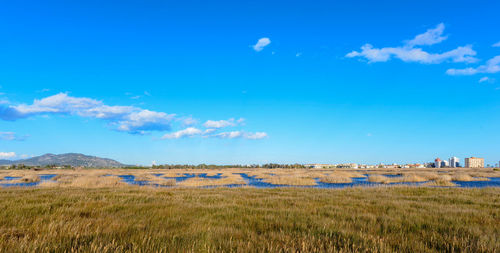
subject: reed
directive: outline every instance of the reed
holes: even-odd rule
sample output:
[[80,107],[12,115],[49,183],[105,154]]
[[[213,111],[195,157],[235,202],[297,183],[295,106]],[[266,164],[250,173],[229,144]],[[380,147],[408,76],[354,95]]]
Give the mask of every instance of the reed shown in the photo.
[[337,175],[329,175],[329,176],[321,178],[320,177],[320,182],[327,183],[335,183],[333,184],[342,183],[352,183],[352,179],[349,177]]
[[390,183],[390,182],[389,178],[381,175],[369,175],[368,177],[368,181],[370,182],[377,183],[381,183],[385,184]]
[[471,176],[467,174],[461,173],[453,175],[452,176],[452,181],[487,181],[490,179],[486,178],[476,178]]
[[400,178],[396,178],[396,181],[399,182],[406,182],[410,183],[415,182],[423,182],[428,181],[428,179],[422,176],[418,175],[414,173],[408,173],[410,174],[405,174]]
[[12,184],[19,183],[29,183],[38,182],[40,181],[40,177],[37,175],[31,174],[29,174],[22,177],[23,178],[13,180],[8,183],[14,183]]
[[197,187],[214,186],[237,185],[246,185],[246,183],[240,175],[230,173],[226,173],[222,175],[220,179],[215,179],[196,177],[190,178],[186,180],[182,181],[178,183],[179,186],[190,187]]
[[308,186],[317,185],[315,179],[306,177],[302,177],[295,175],[283,175],[281,176],[274,176],[267,178],[263,179],[263,182],[266,182],[272,184],[279,185],[300,186]]
[[59,187],[53,188],[19,189],[0,189],[0,252],[500,252],[500,207],[500,188],[476,189],[408,187],[351,188],[338,190],[298,188],[265,189],[235,188],[198,189],[186,188],[153,189],[132,187],[116,188],[75,188]]
[[119,177],[115,176],[94,176],[90,175],[90,176],[85,175],[85,176],[76,177],[71,181],[67,184],[62,184],[61,186],[75,187],[80,188],[98,188],[117,187],[121,187],[128,186],[126,183],[122,182],[122,181]]

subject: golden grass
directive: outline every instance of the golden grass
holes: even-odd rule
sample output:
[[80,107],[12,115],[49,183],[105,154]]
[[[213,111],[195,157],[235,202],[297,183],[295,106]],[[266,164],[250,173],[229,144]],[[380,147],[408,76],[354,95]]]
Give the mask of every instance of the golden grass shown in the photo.
[[116,176],[94,176],[92,175],[88,176],[84,175],[86,176],[82,176],[74,178],[70,183],[65,185],[60,185],[63,186],[73,187],[90,188],[98,188],[115,187],[119,187],[128,186],[126,183],[122,182],[122,179]]
[[421,182],[428,181],[428,179],[414,173],[408,173],[410,174],[405,174],[400,178],[394,178],[398,181],[396,182]]
[[[175,186],[175,180],[164,179],[164,177],[177,177],[186,174],[192,174],[199,175],[203,173],[212,176],[219,174],[223,174],[223,179],[189,179],[182,183],[181,186],[211,186],[233,184],[244,184],[243,180],[237,173],[245,173],[272,184],[296,186],[305,186],[316,185],[316,179],[325,182],[335,183],[350,182],[355,177],[365,177],[362,173],[369,174],[368,181],[385,184],[405,182],[414,182],[437,181],[431,184],[451,185],[452,183],[446,181],[482,181],[489,180],[488,177],[500,177],[500,170],[489,168],[472,169],[468,168],[445,168],[437,169],[433,168],[413,169],[379,169],[363,170],[341,169],[284,169],[240,168],[214,169],[216,170],[204,169],[120,169],[50,169],[38,171],[30,170],[0,170],[0,177],[9,176],[27,178],[23,180],[35,179],[42,174],[54,174],[58,175],[53,179],[61,186],[72,186],[74,180],[76,185],[82,186],[87,184],[91,187],[98,187],[94,185],[113,185],[114,182],[82,183],[86,180],[106,181],[105,175],[134,175],[138,181],[148,181],[153,184]],[[399,174],[403,176],[395,178],[384,177],[389,174]],[[441,179],[442,175],[448,175],[453,178],[449,180]],[[160,177],[154,176],[153,174],[164,174]],[[88,179],[77,179],[83,177]]]
[[179,186],[190,187],[198,187],[213,186],[236,185],[246,185],[246,183],[241,176],[241,175],[229,173],[226,173],[222,175],[220,179],[205,178],[199,177],[192,177],[178,183]]
[[44,181],[40,183],[36,186],[41,187],[58,187],[62,185],[58,182],[54,181]]
[[351,183],[352,181],[353,180],[349,177],[338,175],[330,175],[322,178],[320,178],[320,182],[327,183]]
[[369,175],[368,177],[368,181],[370,182],[377,183],[381,183],[385,184],[390,183],[390,182],[389,178],[381,175]]
[[490,179],[486,178],[480,178],[476,177],[476,178],[471,176],[467,174],[461,173],[459,173],[452,176],[452,181],[487,181]]
[[312,178],[302,177],[295,175],[282,175],[280,176],[275,176],[263,179],[263,182],[278,185],[301,186],[308,186],[317,185],[316,181]]
[[175,188],[164,189],[132,188],[104,188],[98,189],[66,188],[0,189],[0,252],[500,252],[500,188],[474,189],[410,187],[349,188],[340,190],[283,188],[279,189],[224,188],[208,189]]
[[40,181],[40,177],[38,175],[28,174],[19,179],[15,179],[8,182],[13,184],[17,183],[27,183],[38,182]]

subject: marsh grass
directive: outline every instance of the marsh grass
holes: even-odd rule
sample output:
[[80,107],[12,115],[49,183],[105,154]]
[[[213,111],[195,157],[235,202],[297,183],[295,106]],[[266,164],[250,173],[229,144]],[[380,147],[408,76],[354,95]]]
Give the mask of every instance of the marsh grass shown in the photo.
[[190,187],[196,187],[213,186],[236,185],[246,185],[246,183],[243,179],[239,174],[226,173],[222,175],[220,179],[205,178],[199,177],[188,178],[188,179],[183,181],[178,184],[179,186]]
[[122,181],[122,179],[116,176],[106,176],[86,175],[82,175],[84,176],[77,177],[67,184],[60,185],[63,186],[73,187],[88,188],[95,188],[116,187],[120,187],[127,186],[127,184]]
[[[368,181],[383,184],[411,182],[429,182],[423,185],[438,185],[453,186],[452,181],[487,181],[489,177],[500,177],[500,172],[491,168],[470,169],[466,168],[443,168],[438,170],[433,168],[415,169],[383,169],[363,170],[341,169],[273,169],[251,168],[210,169],[133,169],[69,169],[59,170],[55,169],[38,171],[30,170],[0,170],[0,179],[6,176],[26,178],[22,180],[34,180],[42,174],[56,174],[53,180],[59,184],[48,183],[42,185],[49,186],[91,187],[89,188],[112,186],[123,187],[117,178],[108,178],[109,175],[134,175],[137,181],[147,181],[154,185],[199,187],[235,184],[241,185],[246,184],[238,173],[243,173],[261,179],[265,182],[278,185],[301,186],[311,186],[316,185],[316,179],[328,183],[343,183],[350,182],[354,178],[364,177],[368,173]],[[185,174],[195,174],[197,178],[191,178],[176,185],[174,180],[167,178],[179,177]],[[201,178],[201,173],[211,177],[222,173],[222,179]],[[401,175],[401,177],[387,177],[383,175]],[[450,176],[450,180],[442,179],[443,175]],[[163,174],[159,178],[155,174]],[[91,180],[99,181],[92,184]],[[18,180],[14,182],[22,182]]]
[[320,182],[327,183],[352,183],[352,179],[349,177],[344,176],[340,175],[331,175],[324,177],[320,178]]
[[463,173],[459,173],[452,176],[452,181],[486,181],[490,180],[488,178],[478,177],[472,177],[471,175]]
[[18,183],[27,183],[38,182],[40,181],[40,177],[37,175],[31,174],[27,174],[29,175],[25,175],[18,179],[11,180],[9,183],[15,184]]
[[263,179],[263,183],[264,182],[276,185],[280,185],[299,186],[308,186],[317,185],[315,178],[299,176],[301,175],[291,174],[293,175],[277,175],[269,177]]
[[398,187],[377,187],[373,188],[351,188],[338,190],[293,188],[267,189],[234,188],[198,189],[181,188],[175,189],[124,188],[72,188],[0,189],[0,252],[496,252],[500,251],[500,190],[496,188],[477,189]]
[[389,178],[381,175],[369,175],[368,177],[368,181],[370,182],[377,183],[381,183],[385,184],[390,183],[390,182]]

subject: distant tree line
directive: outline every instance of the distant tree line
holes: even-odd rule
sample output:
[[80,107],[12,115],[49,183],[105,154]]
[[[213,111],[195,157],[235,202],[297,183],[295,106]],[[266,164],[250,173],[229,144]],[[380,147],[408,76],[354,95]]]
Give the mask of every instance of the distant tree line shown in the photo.
[[272,169],[279,168],[294,169],[298,169],[307,168],[301,164],[287,164],[267,163],[269,164],[257,165],[259,164],[245,165],[218,165],[200,164],[196,165],[180,164],[176,164],[154,165],[150,168],[155,169],[216,169],[239,168],[263,168]]
[[13,165],[4,166],[4,168],[9,169],[23,170],[23,169],[27,170],[32,169],[52,169],[56,168],[69,169],[73,168],[72,166],[68,165],[53,165],[37,166],[21,164],[11,164]]

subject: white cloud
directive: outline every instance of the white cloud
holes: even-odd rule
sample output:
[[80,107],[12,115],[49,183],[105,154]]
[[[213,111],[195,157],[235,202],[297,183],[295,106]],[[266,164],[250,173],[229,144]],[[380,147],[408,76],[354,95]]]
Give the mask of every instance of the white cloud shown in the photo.
[[298,57],[302,56],[302,54],[303,53],[299,52],[298,53],[297,52],[295,56]]
[[190,126],[194,125],[198,123],[198,120],[195,119],[191,117],[187,117],[187,118],[182,119],[182,124],[185,126]]
[[439,23],[434,29],[428,29],[425,33],[417,35],[414,39],[411,40],[406,43],[409,46],[429,45],[433,45],[441,42],[447,39],[447,36],[442,36],[443,32],[444,32],[445,26],[443,23]]
[[244,138],[249,139],[262,139],[268,137],[267,133],[263,132],[256,132],[254,133],[246,133],[244,134]]
[[204,135],[212,133],[216,131],[216,129],[210,128],[208,129],[206,129],[203,133]]
[[173,133],[167,134],[166,134],[161,138],[164,139],[178,139],[184,137],[191,137],[197,135],[199,135],[203,132],[199,129],[191,127]]
[[263,132],[259,132],[253,133],[241,131],[231,131],[229,132],[224,132],[217,134],[216,134],[212,137],[215,137],[225,139],[233,139],[237,138],[252,139],[256,140],[258,139],[262,139],[268,137],[267,133]]
[[492,45],[494,47],[500,47],[500,41]]
[[252,46],[255,51],[259,52],[263,50],[264,48],[264,47],[268,46],[271,42],[271,40],[269,38],[265,37],[260,39],[259,39],[257,43],[256,44]]
[[[82,97],[74,97],[70,96],[66,93],[60,93],[55,95],[39,99],[35,99],[32,104],[6,105],[0,105],[0,119],[12,121],[25,118],[37,116],[47,117],[51,115],[72,115],[85,118],[100,119],[108,123],[108,126],[117,131],[126,132],[132,134],[148,134],[154,131],[171,131],[173,123],[182,122],[180,125],[186,127],[198,124],[197,120],[191,117],[185,118],[176,118],[176,114],[168,114],[164,112],[153,111],[133,106],[114,106],[106,105],[101,101],[90,98]],[[231,118],[227,120],[208,120],[202,125],[207,129],[203,130],[191,127],[164,135],[162,139],[171,139],[199,135],[205,137],[209,137],[219,129],[226,127],[242,126],[245,122],[244,118],[235,119]],[[24,140],[27,136],[21,137],[12,132],[0,132],[0,139],[7,140]],[[241,132],[241,137],[248,139],[258,139],[263,138],[263,132],[252,133]],[[227,134],[227,138],[235,138],[234,134]],[[226,133],[221,133],[219,137],[226,138]]]
[[10,159],[15,157],[16,155],[16,153],[14,152],[0,152],[0,159]]
[[483,77],[479,79],[479,83],[486,82],[490,80],[489,77]]
[[230,139],[242,137],[243,133],[242,131],[232,131],[230,132],[224,132],[214,135],[215,137],[222,138],[226,138]]
[[447,38],[446,36],[441,36],[444,29],[444,24],[439,24],[436,28],[430,29],[426,32],[417,36],[413,39],[406,42],[403,46],[397,47],[374,48],[371,44],[366,44],[361,47],[361,51],[352,51],[345,56],[349,58],[360,57],[367,59],[370,63],[379,62],[386,62],[394,57],[405,62],[413,62],[429,64],[435,64],[447,61],[472,63],[478,60],[474,57],[477,53],[473,50],[471,44],[441,53],[429,53],[420,48],[414,47],[416,46],[431,45],[439,43]]
[[22,104],[16,106],[0,107],[0,118],[4,120],[15,120],[32,116],[54,114],[66,114],[92,118],[103,119],[107,121],[119,131],[124,131],[133,134],[145,134],[151,131],[157,131],[170,130],[171,126],[171,122],[175,115],[162,112],[156,112],[132,106],[111,106],[103,104],[103,102],[90,98],[69,96],[65,93],[61,93],[38,100],[36,98],[32,105]]
[[28,136],[27,135],[23,136],[19,136],[17,135],[13,132],[0,132],[0,140],[17,141],[21,141],[25,140]]
[[230,127],[240,125],[244,123],[245,119],[243,118],[236,120],[233,118],[232,118],[228,120],[220,120],[216,121],[212,120],[207,120],[203,125],[204,127],[209,128],[219,128]]
[[461,69],[449,69],[445,72],[449,75],[472,75],[482,73],[490,73],[488,74],[500,72],[500,55],[494,57],[486,62],[486,64],[478,66],[479,67],[472,67]]

